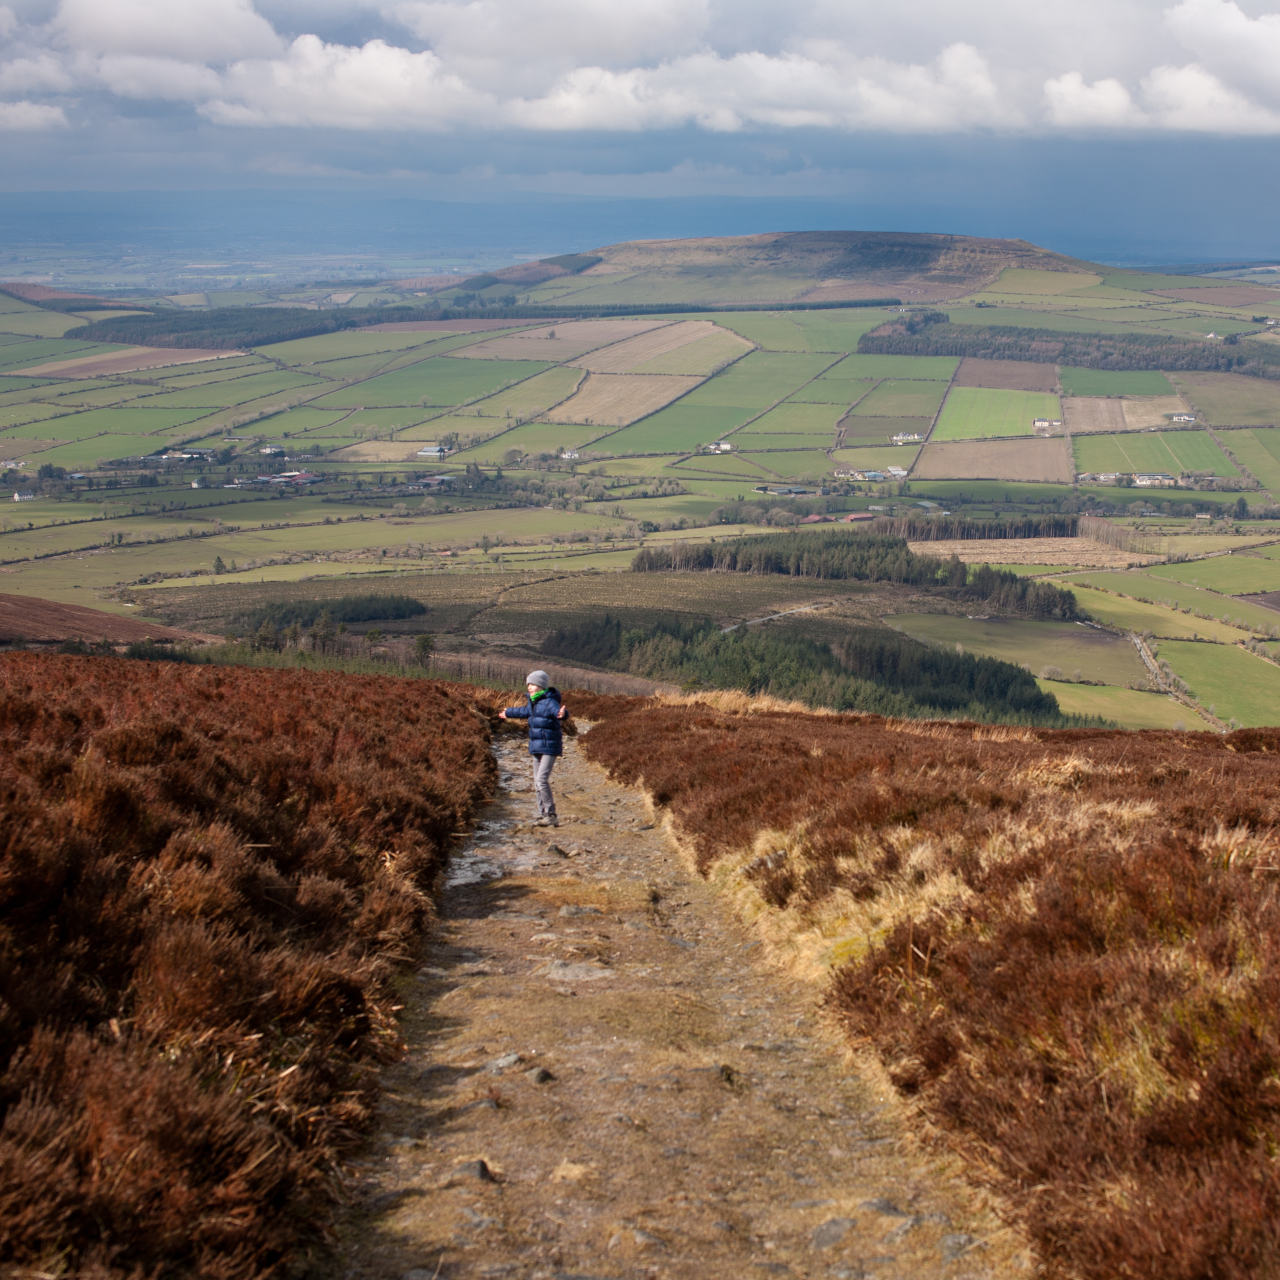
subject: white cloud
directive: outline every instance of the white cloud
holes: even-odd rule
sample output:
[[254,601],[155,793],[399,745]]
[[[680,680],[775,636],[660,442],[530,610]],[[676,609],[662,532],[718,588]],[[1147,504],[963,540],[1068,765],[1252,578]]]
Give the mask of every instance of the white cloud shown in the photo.
[[[1185,131],[1237,134],[1280,133],[1280,10],[1280,0],[1048,0],[1034,7],[1021,0],[913,0],[879,7],[840,0],[499,0],[8,0],[0,6],[0,93],[57,110],[93,93],[94,119],[103,117],[103,100],[189,102],[216,125],[467,133],[647,131],[883,133]],[[90,129],[89,112],[73,116]]]
[[74,49],[95,54],[111,53],[173,58],[192,62],[213,63],[275,52],[283,44],[269,23],[257,13],[249,0],[61,0],[54,25],[62,39]]
[[297,38],[282,59],[240,61],[226,70],[218,95],[202,106],[202,113],[217,123],[237,125],[323,126],[356,129],[441,129],[493,115],[492,100],[447,71],[433,52],[415,53],[374,40],[358,48],[328,44],[311,35]]
[[1044,89],[1048,117],[1054,125],[1070,129],[1122,128],[1146,124],[1144,114],[1136,107],[1128,90],[1117,80],[1111,77],[1088,84],[1077,70],[1046,81]]
[[943,51],[931,66],[896,64],[877,59],[847,59],[828,46],[825,60],[795,55],[738,54],[728,59],[702,53],[653,68],[615,72],[596,67],[573,71],[540,98],[512,105],[509,121],[545,130],[670,128],[691,123],[713,131],[736,131],[747,127],[877,129],[895,132],[930,130],[949,132],[974,125],[1006,125],[1016,121],[1001,104],[985,62],[973,48],[959,44]]
[[169,58],[121,54],[110,54],[97,59],[95,70],[101,84],[115,94],[129,99],[202,102],[217,94],[221,83],[217,72],[203,65]]
[[1165,14],[1167,25],[1181,44],[1194,58],[1196,65],[1235,88],[1280,105],[1280,13],[1264,14],[1255,19],[1248,17],[1234,0],[1185,0]]
[[28,57],[19,57],[4,63],[0,63],[0,92],[13,93],[67,92],[75,88],[75,81],[59,59],[47,53],[39,53]]
[[507,75],[533,72],[549,81],[570,68],[599,66],[619,70],[642,66],[696,51],[702,44],[709,17],[707,0],[594,0],[432,0],[387,0],[382,9],[451,63],[483,69],[499,65]]
[[39,131],[65,127],[68,121],[62,108],[25,101],[0,102],[0,132]]
[[1149,110],[1162,127],[1169,129],[1242,135],[1280,133],[1280,114],[1257,105],[1222,83],[1202,68],[1195,66],[1157,68],[1144,78],[1142,87]]

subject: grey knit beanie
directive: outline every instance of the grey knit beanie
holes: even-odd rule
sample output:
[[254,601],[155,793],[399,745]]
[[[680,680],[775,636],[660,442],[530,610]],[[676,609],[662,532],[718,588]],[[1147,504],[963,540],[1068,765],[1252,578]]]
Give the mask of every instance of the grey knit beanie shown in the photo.
[[530,672],[526,678],[526,684],[532,684],[544,689],[549,688],[551,683],[550,677],[546,671],[538,669]]

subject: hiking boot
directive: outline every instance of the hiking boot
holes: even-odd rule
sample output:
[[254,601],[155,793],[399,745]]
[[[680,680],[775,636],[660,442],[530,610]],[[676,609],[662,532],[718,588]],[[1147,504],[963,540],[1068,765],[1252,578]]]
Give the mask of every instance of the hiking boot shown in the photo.
[[534,825],[540,827],[558,827],[558,818],[554,815],[543,815],[534,821]]

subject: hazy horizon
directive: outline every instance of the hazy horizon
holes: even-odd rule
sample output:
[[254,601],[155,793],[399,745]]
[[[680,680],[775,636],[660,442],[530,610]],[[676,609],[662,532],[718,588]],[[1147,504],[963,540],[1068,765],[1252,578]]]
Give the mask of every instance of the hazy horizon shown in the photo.
[[107,288],[246,287],[337,277],[387,277],[460,271],[466,273],[633,239],[676,238],[812,230],[866,230],[934,232],[1027,240],[1047,249],[1111,265],[1148,266],[1273,260],[1269,235],[1236,235],[1229,240],[1136,230],[1131,226],[1055,225],[1054,210],[1028,211],[1025,226],[1004,210],[907,208],[838,200],[706,197],[627,199],[526,196],[517,202],[432,200],[397,192],[249,190],[245,191],[11,192],[0,195],[0,279]]
[[1012,238],[1103,262],[1152,264],[1272,259],[1280,254],[1275,212],[1280,205],[1280,0],[966,0],[915,0],[884,7],[826,0],[554,0],[143,0],[0,0],[0,158],[9,195],[0,200],[0,268],[39,276],[66,250],[73,280],[99,251],[131,280],[173,268],[172,251],[225,259],[265,254],[269,270],[370,262],[424,272],[451,260],[484,267],[628,239],[824,228],[930,231]]

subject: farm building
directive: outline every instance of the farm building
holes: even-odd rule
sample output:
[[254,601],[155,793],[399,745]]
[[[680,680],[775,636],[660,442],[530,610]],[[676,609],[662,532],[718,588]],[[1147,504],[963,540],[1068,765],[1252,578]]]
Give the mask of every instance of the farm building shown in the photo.
[[1173,476],[1166,473],[1138,473],[1133,476],[1133,484],[1138,487],[1175,487],[1177,482]]
[[34,501],[36,496],[33,492],[18,492],[14,491],[12,500],[15,502]]
[[900,432],[891,437],[891,443],[897,445],[923,442],[924,438],[923,434],[919,432]]
[[706,446],[707,452],[716,453],[724,453],[731,452],[733,448],[732,443],[724,440],[717,440]]
[[432,442],[426,444],[417,451],[417,456],[431,458],[437,460],[441,460],[447,456],[447,449],[443,446],[437,443]]

